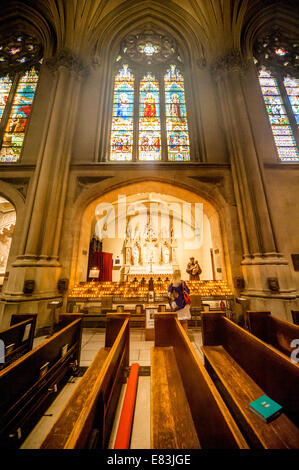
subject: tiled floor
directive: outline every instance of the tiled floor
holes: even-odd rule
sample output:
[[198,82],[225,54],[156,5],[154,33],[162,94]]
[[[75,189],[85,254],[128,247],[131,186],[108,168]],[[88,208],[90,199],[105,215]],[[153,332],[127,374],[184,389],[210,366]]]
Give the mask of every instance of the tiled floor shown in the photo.
[[[150,376],[140,376],[138,382],[137,396],[131,442],[131,449],[143,449],[150,448]],[[81,378],[71,378],[62,390],[44,415],[24,442],[21,448],[26,449],[35,449],[39,448],[45,437],[73,392]],[[104,346],[105,340],[105,329],[90,328],[83,330],[81,351],[80,366],[87,367],[91,364],[99,349]],[[150,366],[150,350],[154,343],[153,341],[145,341],[145,332],[141,329],[130,329],[130,365],[137,361],[140,366]],[[203,362],[203,357],[200,348],[202,344],[201,329],[188,330],[188,335],[200,358]],[[124,385],[122,391],[111,436],[109,447],[113,449],[123,399],[125,394],[126,385]],[[34,347],[38,346],[46,337],[35,338]]]

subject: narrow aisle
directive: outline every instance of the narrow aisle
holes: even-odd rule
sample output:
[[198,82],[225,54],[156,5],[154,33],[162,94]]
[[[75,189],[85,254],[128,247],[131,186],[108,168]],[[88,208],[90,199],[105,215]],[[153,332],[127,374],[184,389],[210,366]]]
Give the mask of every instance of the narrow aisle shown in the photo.
[[150,449],[150,376],[139,376],[139,380],[138,385],[137,394],[133,424],[130,449]]

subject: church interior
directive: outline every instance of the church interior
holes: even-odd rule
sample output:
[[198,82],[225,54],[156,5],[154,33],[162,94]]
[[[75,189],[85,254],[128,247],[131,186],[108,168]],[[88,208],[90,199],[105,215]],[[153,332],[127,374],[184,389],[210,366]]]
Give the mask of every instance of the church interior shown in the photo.
[[299,449],[299,125],[299,14],[296,0],[10,0],[0,1],[0,449]]

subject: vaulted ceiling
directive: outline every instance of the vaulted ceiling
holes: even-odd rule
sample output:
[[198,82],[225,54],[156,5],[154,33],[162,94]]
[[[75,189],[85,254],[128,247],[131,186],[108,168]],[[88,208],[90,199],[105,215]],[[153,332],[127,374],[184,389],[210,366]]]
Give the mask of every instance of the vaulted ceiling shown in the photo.
[[93,55],[99,58],[108,53],[116,53],[119,42],[127,33],[147,25],[152,25],[173,35],[181,46],[186,57],[191,56],[197,61],[212,62],[219,57],[232,52],[240,52],[246,56],[250,55],[254,38],[265,30],[275,26],[285,29],[292,38],[296,38],[298,27],[298,17],[295,0],[172,0],[22,0],[14,1],[0,0],[2,19],[0,23],[0,34],[6,34],[18,25],[22,25],[38,36],[44,45],[45,56],[51,56],[62,49],[71,51],[83,60],[89,60]]

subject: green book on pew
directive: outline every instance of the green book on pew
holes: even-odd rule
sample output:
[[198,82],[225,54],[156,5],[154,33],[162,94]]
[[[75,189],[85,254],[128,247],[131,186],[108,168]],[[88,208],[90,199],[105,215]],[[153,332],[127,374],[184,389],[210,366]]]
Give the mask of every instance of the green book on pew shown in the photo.
[[250,410],[258,416],[265,422],[270,422],[281,414],[282,406],[265,395],[264,395],[249,404]]

